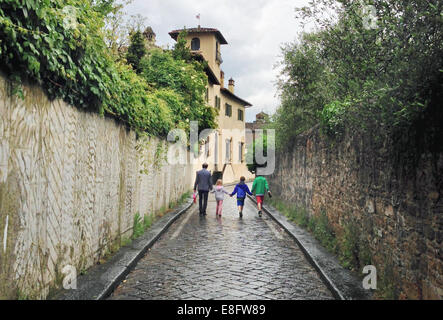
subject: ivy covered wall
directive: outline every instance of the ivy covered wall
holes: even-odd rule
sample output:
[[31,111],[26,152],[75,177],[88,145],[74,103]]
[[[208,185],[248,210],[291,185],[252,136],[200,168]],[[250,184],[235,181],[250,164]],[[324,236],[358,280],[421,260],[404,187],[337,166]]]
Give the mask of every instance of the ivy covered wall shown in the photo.
[[135,132],[113,119],[100,117],[98,114],[79,110],[58,99],[50,101],[41,88],[25,85],[23,89],[23,99],[10,94],[11,85],[2,75],[0,82],[0,237],[0,298],[45,298],[51,290],[61,284],[63,268],[68,265],[74,266],[79,273],[94,265],[113,248],[131,237],[135,214],[156,214],[170,203],[176,202],[183,194],[191,189],[194,175],[192,166],[183,164],[169,165],[165,160],[167,150],[179,147],[150,136],[137,140]]

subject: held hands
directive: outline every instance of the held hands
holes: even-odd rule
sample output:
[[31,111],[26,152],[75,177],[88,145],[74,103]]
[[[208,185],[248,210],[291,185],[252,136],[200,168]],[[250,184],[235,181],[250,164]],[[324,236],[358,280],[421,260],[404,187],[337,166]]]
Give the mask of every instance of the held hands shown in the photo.
[[268,191],[268,195],[271,199],[272,197],[272,195],[270,191]]

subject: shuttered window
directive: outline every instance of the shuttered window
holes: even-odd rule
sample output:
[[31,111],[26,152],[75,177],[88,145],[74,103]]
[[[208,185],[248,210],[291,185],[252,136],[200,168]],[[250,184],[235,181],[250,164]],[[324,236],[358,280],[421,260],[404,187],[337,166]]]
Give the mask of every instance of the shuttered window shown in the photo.
[[226,103],[225,106],[225,115],[229,117],[233,116],[232,115],[232,106]]
[[239,109],[238,110],[238,120],[243,121],[243,117],[244,119],[243,114],[243,110]]
[[226,139],[226,162],[230,162],[231,160],[231,139]]
[[243,142],[239,142],[239,154],[238,152],[239,156],[239,162],[243,162],[243,157],[244,153],[243,151],[244,147],[244,143]]

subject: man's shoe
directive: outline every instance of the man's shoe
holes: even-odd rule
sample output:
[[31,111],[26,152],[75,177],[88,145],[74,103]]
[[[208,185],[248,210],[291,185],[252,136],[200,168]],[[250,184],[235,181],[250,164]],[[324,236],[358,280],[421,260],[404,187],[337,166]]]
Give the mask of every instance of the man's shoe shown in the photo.
[[263,216],[262,215],[262,211],[261,210],[259,211],[258,212],[259,217]]
[[241,210],[239,213],[240,218],[242,218],[243,215]]

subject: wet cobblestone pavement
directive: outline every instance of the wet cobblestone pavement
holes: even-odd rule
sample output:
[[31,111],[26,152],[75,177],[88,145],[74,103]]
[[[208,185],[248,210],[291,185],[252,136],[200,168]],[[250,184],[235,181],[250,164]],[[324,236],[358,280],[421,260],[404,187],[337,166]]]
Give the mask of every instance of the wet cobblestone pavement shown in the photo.
[[[242,220],[238,215],[235,198],[225,197],[222,218],[216,218],[214,194],[209,194],[207,216],[200,217],[198,213],[198,205],[193,205],[190,210],[177,220],[138,263],[134,269],[108,299],[242,299],[295,299],[333,299],[332,295],[296,244],[282,229],[265,214],[259,218],[254,204],[250,199],[246,200]],[[229,192],[234,188],[228,187]]]

